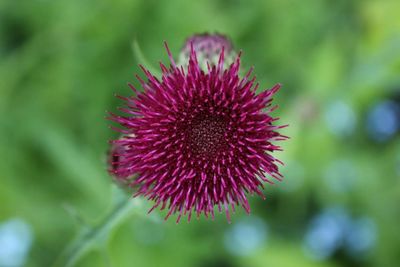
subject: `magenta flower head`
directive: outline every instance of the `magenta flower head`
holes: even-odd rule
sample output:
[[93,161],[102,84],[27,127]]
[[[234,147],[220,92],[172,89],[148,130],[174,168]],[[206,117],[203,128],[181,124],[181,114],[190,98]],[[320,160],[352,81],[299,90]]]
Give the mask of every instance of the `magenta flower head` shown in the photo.
[[124,134],[123,138],[113,141],[110,172],[119,180],[128,181],[128,185],[137,189],[135,196],[143,196],[155,202],[149,213],[155,208],[168,209],[166,219],[172,214],[177,214],[177,222],[184,214],[190,219],[193,213],[214,218],[215,207],[220,211],[224,210],[230,222],[230,210],[234,211],[236,206],[242,206],[249,214],[250,208],[246,194],[257,194],[264,198],[262,191],[263,182],[274,183],[270,178],[281,180],[277,164],[282,162],[272,156],[272,152],[281,149],[272,142],[287,139],[276,130],[285,126],[273,125],[277,119],[272,117],[271,113],[276,107],[271,105],[272,97],[280,88],[279,84],[258,94],[256,92],[258,85],[251,75],[252,68],[241,78],[239,74],[240,66],[240,52],[229,67],[224,68],[225,57],[225,45],[221,47],[217,65],[208,64],[207,71],[202,70],[197,59],[197,53],[192,42],[186,70],[182,65],[176,64],[166,44],[165,44],[171,63],[170,67],[160,64],[162,72],[161,80],[141,66],[147,80],[137,77],[144,91],[139,92],[133,85],[129,84],[135,95],[127,98],[121,97],[127,106],[119,109],[127,114],[122,116],[111,114],[111,119],[120,124],[124,129],[118,130]]

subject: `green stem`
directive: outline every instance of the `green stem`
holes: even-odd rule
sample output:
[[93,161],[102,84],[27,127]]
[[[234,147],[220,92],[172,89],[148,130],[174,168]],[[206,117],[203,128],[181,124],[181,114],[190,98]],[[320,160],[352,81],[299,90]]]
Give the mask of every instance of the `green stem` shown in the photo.
[[146,66],[147,69],[156,76],[159,77],[161,76],[161,73],[159,69],[154,67],[152,64],[150,64],[146,57],[143,53],[141,49],[137,40],[134,40],[132,43],[132,49],[135,57],[138,63],[144,66]]
[[57,260],[53,266],[54,267],[71,267],[95,245],[97,241],[102,238],[106,237],[110,230],[119,223],[132,208],[135,201],[130,198],[126,199],[126,198],[117,203],[104,218],[100,222],[93,226],[89,226],[83,227],[80,231],[76,239],[73,240],[70,245],[68,245],[64,251]]

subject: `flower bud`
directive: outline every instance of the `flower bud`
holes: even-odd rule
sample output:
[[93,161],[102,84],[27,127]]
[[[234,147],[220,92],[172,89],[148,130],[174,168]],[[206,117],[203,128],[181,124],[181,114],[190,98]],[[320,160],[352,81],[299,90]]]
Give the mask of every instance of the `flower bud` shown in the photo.
[[196,53],[198,62],[202,70],[207,71],[207,62],[211,67],[217,65],[222,51],[224,50],[224,64],[223,68],[225,69],[231,65],[234,61],[237,55],[234,50],[231,42],[228,38],[223,35],[219,34],[211,34],[206,33],[190,36],[186,41],[179,55],[178,64],[187,67],[190,56],[192,46]]

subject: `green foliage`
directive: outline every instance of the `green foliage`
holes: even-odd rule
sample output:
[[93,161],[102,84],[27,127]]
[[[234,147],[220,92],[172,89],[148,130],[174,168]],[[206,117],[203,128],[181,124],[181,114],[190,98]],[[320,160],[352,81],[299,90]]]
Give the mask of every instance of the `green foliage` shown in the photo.
[[[118,136],[108,128],[110,123],[104,119],[107,110],[115,110],[120,103],[113,94],[128,95],[130,91],[126,84],[129,80],[138,86],[133,74],[140,73],[138,66],[145,59],[154,67],[159,61],[168,62],[162,41],[167,40],[173,54],[177,55],[185,39],[194,33],[219,32],[228,35],[238,49],[243,49],[243,65],[249,67],[253,65],[262,89],[279,82],[284,85],[275,100],[281,106],[275,113],[281,117],[281,123],[291,125],[283,131],[292,138],[282,144],[285,151],[278,154],[287,165],[281,168],[286,178],[284,182],[266,188],[267,201],[252,198],[252,214],[263,219],[269,227],[267,241],[251,254],[244,256],[233,255],[223,247],[225,233],[230,227],[221,213],[214,222],[202,219],[188,224],[184,221],[176,226],[173,220],[161,222],[143,217],[147,209],[130,213],[110,230],[110,238],[79,260],[76,266],[199,266],[250,266],[395,266],[399,261],[400,234],[398,230],[400,193],[400,143],[398,134],[383,142],[376,142],[367,135],[367,114],[375,104],[383,100],[399,98],[400,78],[400,1],[369,1],[219,0],[194,1],[180,0],[160,1],[118,0],[114,1],[42,0],[0,1],[0,163],[0,224],[10,218],[19,218],[31,225],[34,238],[26,266],[52,266],[66,245],[80,232],[73,218],[64,206],[72,207],[95,229],[112,205],[112,182],[106,171],[105,160],[109,140]],[[304,253],[303,238],[313,217],[326,207],[341,206],[353,217],[369,217],[377,226],[377,241],[371,250],[354,258],[339,252],[324,260],[314,261]],[[332,117],[326,117],[327,110],[336,102],[345,103],[354,113],[354,129],[348,134],[337,134],[328,127]],[[344,190],[333,189],[327,180],[330,176],[336,181]],[[246,216],[241,210],[232,217],[234,224]],[[343,161],[352,168],[350,177],[347,168],[331,167]],[[142,49],[131,50],[135,40]],[[348,177],[353,181],[350,187],[346,187]]]

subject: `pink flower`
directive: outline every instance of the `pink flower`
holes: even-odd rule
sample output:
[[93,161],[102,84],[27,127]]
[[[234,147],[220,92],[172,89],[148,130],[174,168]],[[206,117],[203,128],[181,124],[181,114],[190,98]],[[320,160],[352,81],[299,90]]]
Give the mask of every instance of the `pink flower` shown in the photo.
[[193,211],[199,218],[200,214],[214,218],[214,206],[220,211],[225,210],[229,222],[231,210],[240,205],[249,213],[250,209],[246,195],[255,193],[264,198],[262,191],[263,182],[273,183],[270,178],[281,179],[277,164],[282,162],[272,156],[272,152],[281,149],[272,142],[287,139],[276,131],[284,126],[273,125],[277,119],[272,117],[271,113],[277,106],[271,105],[273,95],[279,90],[279,84],[256,95],[258,85],[251,76],[252,68],[243,78],[239,77],[240,53],[229,67],[224,68],[224,49],[222,47],[217,65],[208,65],[206,72],[199,66],[195,50],[192,43],[187,69],[175,63],[166,44],[171,63],[169,69],[161,63],[162,77],[158,79],[142,66],[146,81],[137,76],[143,88],[143,93],[136,90],[133,85],[129,84],[136,95],[124,99],[126,107],[119,109],[125,112],[125,116],[111,115],[111,119],[125,128],[120,130],[125,136],[112,142],[118,149],[113,149],[110,172],[119,180],[126,180],[131,187],[139,187],[135,196],[141,195],[155,202],[150,212],[155,208],[168,209],[166,219],[172,214],[178,214],[177,223],[184,214],[190,219]]

